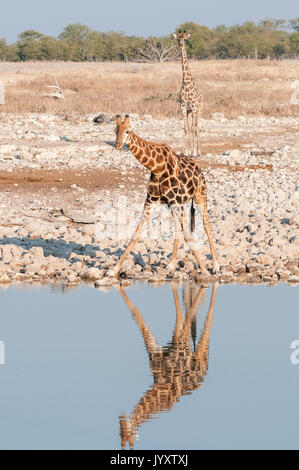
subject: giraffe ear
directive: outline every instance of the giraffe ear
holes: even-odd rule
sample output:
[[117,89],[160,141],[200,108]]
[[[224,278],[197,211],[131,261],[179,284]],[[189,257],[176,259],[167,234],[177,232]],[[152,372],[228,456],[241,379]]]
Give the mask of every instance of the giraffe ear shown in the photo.
[[189,39],[191,36],[191,34],[189,33],[186,34],[186,39]]
[[120,124],[122,124],[121,116],[119,115],[117,115],[116,118],[116,123],[119,127]]
[[176,39],[178,39],[177,34],[175,33],[173,33],[173,37]]

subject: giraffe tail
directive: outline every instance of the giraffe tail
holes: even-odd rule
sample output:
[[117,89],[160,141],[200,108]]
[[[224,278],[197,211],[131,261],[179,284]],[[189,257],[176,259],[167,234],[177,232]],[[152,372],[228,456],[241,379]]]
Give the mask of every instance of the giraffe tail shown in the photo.
[[194,204],[193,206],[194,202],[192,198],[192,203],[190,211],[190,228],[191,232],[194,232],[195,228],[195,213]]

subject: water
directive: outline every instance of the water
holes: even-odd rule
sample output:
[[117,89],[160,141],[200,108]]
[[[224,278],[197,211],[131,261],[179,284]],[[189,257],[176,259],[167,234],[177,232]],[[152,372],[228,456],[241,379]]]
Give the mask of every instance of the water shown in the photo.
[[[135,449],[234,449],[259,448],[299,449],[299,331],[298,286],[218,286],[213,305],[212,286],[206,289],[173,286],[166,284],[158,288],[140,285],[119,292],[114,289],[106,293],[87,286],[65,291],[48,287],[21,290],[14,287],[1,291],[0,338],[0,449],[121,449],[121,440],[128,446],[130,440]],[[177,323],[176,339],[169,345]],[[185,304],[188,314],[183,318]]]

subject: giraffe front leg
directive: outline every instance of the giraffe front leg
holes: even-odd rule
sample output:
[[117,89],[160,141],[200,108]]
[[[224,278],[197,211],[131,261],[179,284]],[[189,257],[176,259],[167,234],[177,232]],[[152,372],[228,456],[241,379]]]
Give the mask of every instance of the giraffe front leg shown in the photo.
[[185,107],[181,107],[181,110],[184,123],[184,127],[185,143],[185,148],[184,152],[188,155],[190,155],[190,131],[189,126],[188,113],[186,108]]
[[213,312],[216,294],[218,283],[213,283],[213,287],[210,301],[209,310],[206,317],[203,330],[202,331],[201,336],[196,349],[196,355],[199,360],[201,365],[202,375],[203,376],[205,375],[208,369],[209,353],[209,346],[210,332],[212,324],[213,316]]
[[123,263],[133,248],[140,238],[141,234],[141,231],[145,222],[148,221],[150,214],[150,205],[145,205],[141,218],[133,235],[131,239],[124,252],[116,264],[112,269],[108,271],[107,276],[109,277],[113,277],[117,276]]
[[115,286],[115,288],[118,291],[125,302],[138,326],[143,337],[146,347],[147,351],[151,354],[157,353],[157,352],[161,351],[161,347],[156,341],[154,336],[146,323],[143,318],[139,310],[133,303],[129,298],[123,288],[119,285]]
[[178,219],[179,218],[175,216],[174,211],[175,213],[175,208],[171,208],[171,210],[175,226],[175,235],[173,247],[172,257],[171,261],[168,265],[168,269],[172,271],[173,270],[175,269],[177,262],[177,254],[181,237],[180,236],[181,231],[180,224]]
[[177,263],[177,255],[179,244],[179,239],[175,239],[174,241],[173,248],[172,257],[170,262],[167,267],[169,271],[173,271],[176,267]]

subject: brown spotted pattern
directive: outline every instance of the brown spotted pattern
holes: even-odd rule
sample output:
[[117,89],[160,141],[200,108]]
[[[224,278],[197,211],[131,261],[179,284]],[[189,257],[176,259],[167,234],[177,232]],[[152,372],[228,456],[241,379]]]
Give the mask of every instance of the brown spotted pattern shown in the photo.
[[185,318],[183,315],[176,286],[172,285],[173,296],[176,312],[176,322],[172,337],[166,346],[162,347],[158,344],[154,336],[144,320],[140,312],[131,301],[124,290],[120,287],[119,292],[130,310],[134,319],[138,326],[143,338],[149,358],[149,362],[154,381],[153,385],[148,389],[136,405],[134,410],[128,417],[120,415],[120,425],[121,445],[123,449],[128,444],[133,449],[138,431],[143,423],[153,420],[158,414],[170,410],[181,398],[202,386],[208,370],[209,358],[209,345],[214,306],[217,287],[214,283],[209,308],[199,339],[193,337],[193,348],[191,344],[192,325],[196,324],[196,310],[204,298],[207,288],[187,285],[183,290],[183,295],[185,310]]
[[163,203],[169,205],[180,204],[186,204],[198,193],[205,197],[206,195],[206,186],[204,177],[197,162],[183,155],[178,155],[170,148],[168,144],[161,144],[149,142],[137,136],[134,132],[130,130],[126,139],[126,144],[131,151],[140,162],[144,166],[151,172],[150,180],[148,185],[146,203]]
[[[198,163],[194,160],[182,155],[177,155],[167,144],[153,143],[145,140],[136,135],[131,129],[128,114],[124,120],[118,115],[116,119],[116,141],[115,148],[119,150],[126,144],[134,155],[151,173],[147,191],[147,195],[143,214],[132,238],[124,252],[114,268],[115,273],[119,272],[120,267],[132,248],[139,239],[143,223],[149,216],[149,209],[151,204],[156,203],[166,204],[171,207],[176,226],[172,261],[173,265],[176,260],[179,241],[178,230],[180,224],[185,240],[189,245],[200,268],[202,273],[207,274],[206,269],[199,253],[194,244],[194,239],[186,228],[183,218],[182,205],[193,199],[202,212],[203,224],[209,243],[215,271],[219,269],[212,238],[211,226],[209,220],[207,208],[207,197],[206,184]],[[178,216],[176,206],[179,206],[180,221]]]
[[187,55],[185,44],[185,40],[189,39],[190,34],[186,32],[180,32],[173,35],[176,38],[181,49],[182,57],[182,69],[183,77],[182,86],[180,94],[181,111],[184,122],[184,127],[186,139],[186,150],[188,154],[197,155],[200,153],[199,148],[199,118],[202,112],[203,106],[203,100],[201,92],[195,85],[190,72]]

